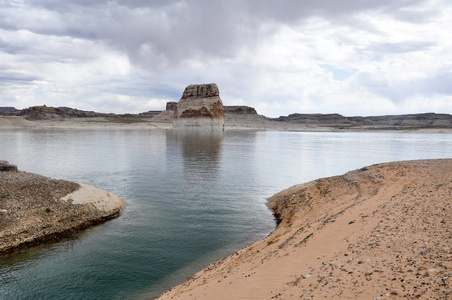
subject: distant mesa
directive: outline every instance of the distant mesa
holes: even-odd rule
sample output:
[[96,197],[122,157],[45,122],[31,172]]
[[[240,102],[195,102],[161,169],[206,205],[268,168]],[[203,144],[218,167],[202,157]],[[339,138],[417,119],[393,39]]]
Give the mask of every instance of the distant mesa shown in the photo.
[[224,106],[224,110],[225,114],[245,115],[257,115],[257,111],[252,107],[246,106]]
[[42,106],[36,106],[21,110],[19,114],[25,116],[27,120],[57,120],[66,118],[87,117],[93,117],[106,116],[106,114],[97,113],[92,111],[84,111],[67,107],[57,107],[59,108],[52,107],[48,107],[44,105]]
[[14,107],[0,107],[0,117],[1,115],[6,116],[13,116],[17,115],[20,111]]
[[215,83],[208,84],[190,85],[185,88],[182,96],[177,105],[174,115],[173,128],[197,128],[207,130],[223,130],[225,120],[223,104],[219,96],[219,89]]
[[20,111],[14,107],[0,107],[0,111]]

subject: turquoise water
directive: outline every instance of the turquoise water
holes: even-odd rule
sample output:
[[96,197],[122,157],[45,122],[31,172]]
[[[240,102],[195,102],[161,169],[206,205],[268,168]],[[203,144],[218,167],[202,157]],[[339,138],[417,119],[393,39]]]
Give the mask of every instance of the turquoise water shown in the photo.
[[0,130],[0,158],[18,165],[19,169],[55,178],[90,184],[118,195],[129,204],[121,217],[83,232],[76,238],[0,257],[0,299],[132,299],[153,298],[168,288],[180,282],[209,263],[269,234],[275,227],[273,216],[264,204],[268,197],[292,185],[323,177],[341,174],[370,164],[400,160],[450,157],[452,152],[452,135],[390,132],[314,133],[266,131],[227,131],[223,133],[199,132],[183,132],[168,130],[61,130]]

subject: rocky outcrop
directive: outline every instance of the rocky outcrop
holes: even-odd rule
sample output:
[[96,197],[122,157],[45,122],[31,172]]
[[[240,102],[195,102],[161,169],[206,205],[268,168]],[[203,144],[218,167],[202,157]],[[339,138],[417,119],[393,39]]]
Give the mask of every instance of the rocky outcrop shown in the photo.
[[9,163],[8,161],[0,160],[0,172],[4,172],[17,171],[17,166]]
[[94,187],[63,180],[58,180],[27,172],[17,171],[17,167],[1,160],[0,165],[1,170],[0,175],[0,254],[22,248],[37,245],[45,242],[58,240],[62,238],[74,236],[78,231],[118,216],[125,207],[125,202],[114,195]]
[[176,111],[177,109],[177,102],[171,101],[169,102],[167,102],[166,105],[166,110],[169,111]]
[[187,86],[184,91],[182,96],[177,105],[177,108],[174,115],[175,117],[173,124],[175,128],[195,128],[211,130],[223,130],[224,126],[224,109],[223,104],[219,96],[219,89],[215,83],[209,83],[211,84],[191,85]]
[[92,117],[106,117],[110,115],[106,114],[98,113],[91,111],[85,111],[74,109],[63,107],[65,108],[59,108],[43,106],[36,106],[30,107],[22,110],[17,114],[20,116],[24,116],[28,120],[55,120],[67,118],[74,118],[85,117],[83,118]]
[[224,106],[224,113],[227,114],[232,114],[247,115],[251,114],[252,115],[257,115],[257,114],[256,110],[252,107],[246,106]]

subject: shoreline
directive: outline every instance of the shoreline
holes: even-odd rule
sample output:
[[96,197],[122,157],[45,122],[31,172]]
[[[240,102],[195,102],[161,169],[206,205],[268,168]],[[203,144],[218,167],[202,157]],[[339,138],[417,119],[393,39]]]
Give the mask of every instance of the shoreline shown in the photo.
[[267,205],[274,211],[279,224],[269,236],[212,263],[204,269],[191,276],[188,280],[164,293],[157,299],[315,299],[320,298],[339,299],[390,299],[396,297],[445,299],[451,296],[450,287],[452,271],[452,251],[451,247],[452,209],[450,202],[451,190],[452,159],[435,159],[386,163],[369,166],[338,176],[318,179],[304,184],[293,186],[271,197]]
[[[63,180],[58,180],[31,173],[16,170],[0,171],[0,255],[45,243],[56,241],[73,236],[83,230],[95,225],[119,216],[125,208],[126,204],[122,199],[106,191],[98,189],[90,185],[80,184]],[[12,166],[2,161],[2,165]]]
[[[105,118],[71,118],[59,120],[47,120],[31,121],[19,116],[0,116],[0,130],[25,129],[57,129],[78,130],[82,129],[91,130],[151,130],[159,129],[164,130],[172,130],[173,126],[172,122],[166,121],[159,121],[145,120],[134,122],[128,122],[112,121]],[[398,127],[390,126],[383,127],[369,126],[356,126],[352,127],[334,126],[319,126],[273,121],[250,117],[251,118],[228,118],[225,123],[225,131],[242,130],[284,131],[305,132],[398,132],[421,133],[452,133],[452,128],[444,127],[407,127],[402,126]]]

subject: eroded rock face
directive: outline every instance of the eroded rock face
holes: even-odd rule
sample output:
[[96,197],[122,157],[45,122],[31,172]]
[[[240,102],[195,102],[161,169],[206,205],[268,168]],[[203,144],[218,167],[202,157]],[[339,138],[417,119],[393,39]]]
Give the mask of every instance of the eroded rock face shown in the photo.
[[167,102],[166,105],[166,110],[169,111],[176,111],[177,109],[177,102],[169,101],[171,102]]
[[16,171],[18,170],[16,165],[11,164],[7,161],[4,160],[0,160],[0,172],[5,172]]
[[211,84],[191,85],[186,87],[180,100],[177,104],[177,108],[175,111],[175,118],[173,124],[175,128],[198,128],[208,130],[223,130],[224,126],[224,109],[223,104],[219,96],[219,89],[215,83],[209,83]]
[[225,114],[244,115],[257,115],[257,111],[252,107],[246,106],[224,106],[224,107]]

